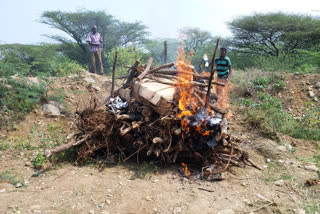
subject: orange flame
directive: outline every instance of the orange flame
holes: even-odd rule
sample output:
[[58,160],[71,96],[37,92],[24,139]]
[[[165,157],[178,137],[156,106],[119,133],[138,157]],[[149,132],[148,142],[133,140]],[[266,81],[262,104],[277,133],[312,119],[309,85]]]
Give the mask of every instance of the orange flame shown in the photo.
[[[194,89],[193,78],[195,72],[191,63],[186,57],[190,58],[192,56],[186,56],[184,52],[184,48],[180,47],[178,50],[178,59],[177,63],[178,77],[176,83],[177,92],[179,102],[178,105],[180,111],[176,118],[182,118],[185,116],[192,116],[203,110],[209,116],[214,116],[215,112],[209,107],[206,109],[201,105],[198,99],[194,94],[195,93]],[[226,84],[226,86],[224,87],[212,85],[212,92],[217,93],[218,97],[218,107],[227,109],[229,110],[229,99],[228,95],[232,87],[231,83]],[[204,130],[202,126],[208,121],[201,121],[195,128],[196,131],[201,134],[208,137],[213,130]],[[181,125],[186,131],[190,132],[188,125],[188,118],[181,119]],[[232,113],[228,110],[227,119],[229,120],[231,119]],[[209,75],[208,73],[203,71],[200,75]],[[217,82],[222,82],[219,78]],[[181,136],[184,137],[184,135]]]
[[188,167],[187,164],[183,163],[181,163],[184,168],[184,171],[185,175],[190,176],[191,174],[189,170],[188,171]]

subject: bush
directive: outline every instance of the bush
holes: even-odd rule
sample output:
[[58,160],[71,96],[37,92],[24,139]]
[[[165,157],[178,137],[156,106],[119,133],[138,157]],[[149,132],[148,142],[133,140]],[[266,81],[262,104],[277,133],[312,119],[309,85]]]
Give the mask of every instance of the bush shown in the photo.
[[74,73],[78,73],[82,68],[80,65],[72,61],[66,57],[57,50],[59,46],[57,45],[42,44],[40,45],[6,45],[0,46],[0,77],[8,77],[13,75],[18,74],[22,76],[59,76],[68,75]]

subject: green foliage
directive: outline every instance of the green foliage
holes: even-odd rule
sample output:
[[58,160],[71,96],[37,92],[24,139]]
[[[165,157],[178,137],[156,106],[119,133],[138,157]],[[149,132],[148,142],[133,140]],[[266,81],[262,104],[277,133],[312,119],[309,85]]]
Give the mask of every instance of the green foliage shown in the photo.
[[38,150],[38,154],[37,155],[32,161],[32,166],[37,169],[41,169],[46,161],[46,157],[44,157],[40,151],[41,150]]
[[80,65],[72,61],[63,55],[58,51],[59,45],[43,44],[39,45],[4,45],[0,46],[0,55],[2,55],[2,59],[0,56],[0,77],[8,77],[13,75],[18,74],[22,76],[60,76],[67,75],[75,73],[79,73],[82,69]]
[[117,51],[118,51],[118,55],[116,72],[116,76],[127,75],[126,71],[129,69],[122,66],[127,65],[133,66],[132,65],[137,61],[135,60],[139,60],[141,64],[147,61],[147,60],[149,56],[148,54],[144,53],[133,45],[126,48],[122,48],[120,47],[113,49],[107,54],[105,55],[107,59],[109,64],[112,65],[114,61],[115,53]]
[[234,35],[234,43],[237,48],[244,52],[273,56],[278,56],[282,53],[286,55],[295,54],[298,49],[307,49],[311,48],[320,41],[320,23],[318,18],[307,15],[293,14],[287,14],[277,12],[279,13],[257,13],[253,15],[240,17],[229,23],[229,25]]
[[40,102],[45,95],[47,88],[46,84],[44,82],[40,82],[40,84],[37,84],[22,78],[16,79],[9,78],[4,81],[0,82],[0,127],[4,125],[12,125],[12,121],[20,120],[35,107],[36,104]]

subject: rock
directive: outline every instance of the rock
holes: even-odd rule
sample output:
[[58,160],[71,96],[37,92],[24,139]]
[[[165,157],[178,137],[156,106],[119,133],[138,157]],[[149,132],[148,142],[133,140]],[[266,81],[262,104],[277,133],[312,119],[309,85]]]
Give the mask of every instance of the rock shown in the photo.
[[312,98],[315,96],[314,92],[312,91],[308,91],[308,96]]
[[96,212],[94,210],[90,210],[89,213],[90,214],[94,214]]
[[101,90],[100,87],[96,86],[92,86],[92,88],[96,91],[100,91]]
[[305,214],[305,210],[301,209],[293,209],[294,213],[297,214]]
[[283,151],[281,152],[286,152],[287,150],[288,149],[284,146],[278,146],[278,148],[277,146],[278,150]]
[[269,159],[268,157],[266,160],[266,163],[270,163],[271,161],[270,157]]
[[120,185],[124,185],[126,184],[120,181],[119,183]]
[[60,112],[65,112],[66,111],[65,106],[61,103],[57,101],[51,100],[47,103],[50,104],[54,105],[57,109],[58,108]]
[[33,205],[29,208],[32,210],[40,210],[41,208],[41,206],[39,205]]
[[224,209],[226,210],[222,210],[217,213],[218,214],[235,214],[234,210],[230,209]]
[[312,91],[312,88],[311,87],[307,87],[307,91]]
[[303,169],[310,171],[317,172],[318,171],[318,167],[314,165],[308,165],[303,167],[305,168]]
[[100,214],[111,214],[106,210],[102,210],[101,209]]
[[111,203],[111,201],[110,200],[106,200],[106,202],[109,206]]
[[153,199],[149,196],[148,195],[145,199],[148,201],[151,201]]
[[314,86],[315,88],[319,89],[320,87],[320,82],[316,82]]
[[16,188],[18,188],[22,187],[22,184],[21,183],[17,183],[16,186]]
[[49,104],[44,104],[43,106],[43,110],[44,114],[51,116],[60,116],[60,111],[55,105]]
[[313,101],[316,102],[318,102],[318,98],[317,97],[313,97]]
[[95,80],[89,77],[87,77],[83,79],[86,83],[95,83]]
[[180,207],[175,207],[173,211],[173,214],[183,213],[182,212],[182,208]]
[[6,192],[6,189],[2,189],[1,188],[0,193],[2,193]]
[[25,166],[31,166],[33,164],[31,162],[27,161],[26,163],[25,161]]
[[113,195],[111,194],[107,194],[107,197],[113,197]]
[[285,182],[284,184],[284,180],[277,180],[279,181],[275,181],[274,184],[277,186],[284,186]]

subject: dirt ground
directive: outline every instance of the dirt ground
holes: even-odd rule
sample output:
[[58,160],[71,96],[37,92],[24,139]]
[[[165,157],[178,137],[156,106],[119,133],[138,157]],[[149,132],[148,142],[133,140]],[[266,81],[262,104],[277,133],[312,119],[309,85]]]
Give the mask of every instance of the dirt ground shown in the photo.
[[[318,178],[317,172],[310,170],[306,170],[304,166],[311,165],[306,160],[319,152],[320,142],[299,140],[284,135],[280,135],[284,143],[280,144],[275,141],[261,137],[255,132],[244,127],[239,116],[234,116],[232,124],[232,133],[245,141],[242,146],[249,151],[251,159],[264,169],[258,170],[252,167],[240,168],[234,167],[224,174],[225,180],[215,182],[189,179],[179,175],[178,170],[181,166],[177,165],[158,169],[156,173],[149,172],[142,178],[137,178],[137,167],[134,161],[125,165],[115,164],[100,169],[97,164],[91,164],[81,167],[72,165],[69,161],[52,164],[47,163],[41,174],[29,163],[36,155],[37,150],[27,148],[20,142],[19,147],[0,150],[0,213],[128,213],[217,213],[221,214],[242,213],[316,213],[320,202],[320,184],[306,186],[305,181]],[[17,143],[17,139],[25,138],[32,139],[29,144],[35,146],[45,142],[39,133],[48,131],[48,125],[57,126],[64,136],[72,131],[73,117],[74,112],[82,109],[90,103],[90,97],[97,97],[97,104],[109,95],[110,78],[87,73],[82,77],[58,78],[52,85],[52,89],[63,89],[66,94],[65,100],[70,112],[69,116],[51,117],[44,116],[40,107],[35,110],[16,126],[16,131],[0,130],[1,137],[9,142]],[[305,102],[311,102],[304,87],[300,81],[310,82],[311,86],[314,80],[319,79],[320,75],[300,75],[298,79],[295,75],[287,75],[285,80],[289,83],[279,96],[285,103],[285,107],[299,113],[298,107],[302,106]],[[95,79],[94,83],[85,82],[84,78]],[[98,86],[100,90],[92,90],[92,85]],[[17,183],[21,183],[23,187],[17,187]],[[288,99],[294,95],[294,100]]]

